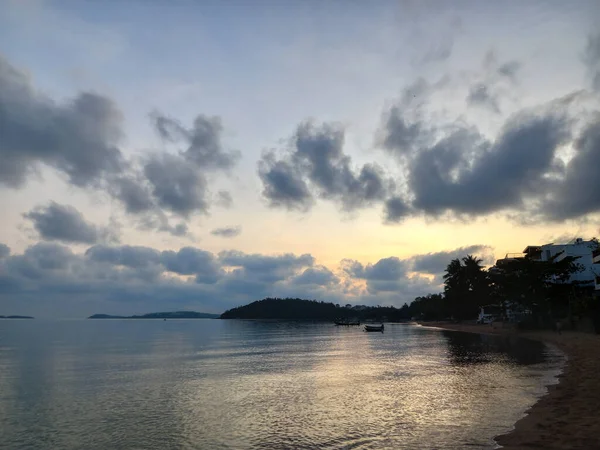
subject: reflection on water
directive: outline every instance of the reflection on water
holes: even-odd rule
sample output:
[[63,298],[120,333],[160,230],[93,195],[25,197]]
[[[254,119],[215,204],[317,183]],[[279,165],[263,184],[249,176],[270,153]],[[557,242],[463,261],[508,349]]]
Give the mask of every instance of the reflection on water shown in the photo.
[[463,448],[493,448],[492,436],[507,431],[542,391],[546,373],[560,362],[539,343],[514,339],[446,332],[405,325],[387,325],[385,333],[364,333],[359,329],[320,324],[205,320],[142,321],[110,320],[106,321],[2,322],[0,329],[0,444],[12,448],[230,448]]

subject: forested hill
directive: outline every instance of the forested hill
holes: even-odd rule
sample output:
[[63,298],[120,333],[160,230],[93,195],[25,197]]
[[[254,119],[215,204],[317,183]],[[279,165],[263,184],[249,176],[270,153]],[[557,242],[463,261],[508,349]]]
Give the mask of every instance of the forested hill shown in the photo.
[[269,319],[292,320],[316,320],[331,321],[344,318],[364,320],[386,321],[397,321],[408,320],[410,316],[407,308],[356,306],[347,305],[342,306],[331,303],[319,302],[314,300],[267,298],[246,305],[231,309],[221,315],[221,319]]

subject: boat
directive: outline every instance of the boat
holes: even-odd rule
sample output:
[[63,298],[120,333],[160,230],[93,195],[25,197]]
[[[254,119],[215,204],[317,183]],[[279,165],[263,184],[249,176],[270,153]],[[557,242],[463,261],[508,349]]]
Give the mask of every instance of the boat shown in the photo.
[[347,321],[336,321],[334,322],[336,326],[359,326],[361,322],[357,321],[353,322]]
[[364,330],[367,332],[383,332],[384,330],[384,325],[382,324],[378,326],[376,325],[365,325]]

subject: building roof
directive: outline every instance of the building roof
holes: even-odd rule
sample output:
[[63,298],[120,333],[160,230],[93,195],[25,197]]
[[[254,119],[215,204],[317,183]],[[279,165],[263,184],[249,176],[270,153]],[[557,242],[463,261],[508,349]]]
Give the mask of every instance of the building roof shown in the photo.
[[535,245],[528,245],[523,251],[523,253],[527,253],[539,251],[541,250],[541,246]]

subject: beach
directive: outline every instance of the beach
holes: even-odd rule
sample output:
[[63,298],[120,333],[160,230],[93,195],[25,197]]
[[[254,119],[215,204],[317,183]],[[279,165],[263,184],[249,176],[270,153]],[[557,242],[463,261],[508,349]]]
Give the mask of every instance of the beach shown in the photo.
[[503,448],[512,450],[537,448],[542,449],[600,449],[600,359],[598,353],[600,349],[600,335],[589,334],[578,332],[564,331],[560,334],[550,331],[541,331],[521,332],[514,329],[496,328],[489,325],[459,324],[444,322],[428,322],[421,325],[442,328],[448,330],[490,334],[508,334],[541,341],[554,345],[566,354],[567,362],[557,384],[548,386],[548,393],[539,400],[515,426],[514,430],[507,434],[499,436],[495,439]]

